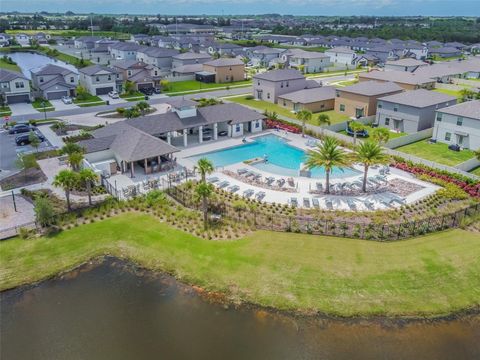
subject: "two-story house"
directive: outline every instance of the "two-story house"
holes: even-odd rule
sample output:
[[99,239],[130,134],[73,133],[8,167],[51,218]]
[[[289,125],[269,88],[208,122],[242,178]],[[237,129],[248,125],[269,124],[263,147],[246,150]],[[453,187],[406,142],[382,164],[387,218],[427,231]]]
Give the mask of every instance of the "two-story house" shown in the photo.
[[42,67],[37,69],[31,70],[31,77],[34,90],[34,95],[35,97],[49,100],[62,98],[64,96],[75,96],[75,90],[78,85],[79,75],[72,70],[53,64],[47,64]]
[[4,33],[0,33],[0,47],[5,47],[10,45],[10,42],[12,37],[9,35]]
[[300,90],[307,88],[307,81],[302,73],[294,69],[283,69],[281,70],[274,70],[259,74],[256,74],[253,78],[253,95],[255,99],[267,101],[273,103],[277,103],[279,96],[288,93]]
[[161,71],[155,66],[138,61],[134,60],[125,60],[123,61],[118,61],[112,64],[112,68],[116,71],[121,74],[122,79],[132,81],[136,86],[137,90],[153,88],[158,87],[161,79]]
[[347,47],[334,47],[336,48],[329,49],[325,51],[325,55],[329,56],[330,60],[331,63],[335,65],[335,64],[342,65],[352,65],[354,61],[354,60],[357,56],[355,51]]
[[227,83],[237,81],[241,81],[245,80],[245,67],[244,62],[236,58],[219,58],[219,59],[208,61],[203,64],[203,70],[194,74],[197,81],[208,82],[223,83]]
[[213,59],[212,58],[209,54],[202,53],[186,52],[187,53],[183,53],[177,54],[172,56],[172,68],[176,68],[181,66],[197,64],[202,64]]
[[0,91],[4,97],[4,101],[8,104],[27,102],[31,102],[30,85],[29,80],[22,73],[5,69],[0,68]]
[[327,55],[319,52],[315,52],[305,51],[302,50],[301,52],[297,52],[290,57],[289,64],[290,68],[295,68],[299,70],[303,69],[303,73],[312,73],[323,72],[327,68],[331,66],[330,57]]
[[429,66],[429,64],[423,61],[411,58],[403,58],[403,59],[388,61],[385,64],[384,69],[386,70],[390,70],[408,72],[415,72],[418,68],[422,67]]
[[108,48],[112,59],[121,60],[135,60],[137,57],[137,52],[147,48],[146,47],[132,42],[116,42],[118,43],[108,45]]
[[80,84],[86,88],[90,94],[95,95],[104,95],[111,91],[116,91],[121,92],[122,88],[122,80],[121,74],[111,68],[105,66],[99,65],[94,65],[79,69],[80,76],[79,79]]
[[101,40],[101,38],[97,36],[81,36],[75,39],[74,40],[74,46],[75,48],[84,49],[92,49],[97,41]]
[[179,54],[179,50],[154,47],[145,47],[137,52],[136,60],[152,65],[164,71],[169,71],[172,67],[173,59],[172,57]]
[[422,89],[403,92],[377,99],[377,107],[376,122],[379,126],[387,128],[397,132],[414,133],[434,126],[435,112],[440,109],[456,104],[456,97],[450,95]]
[[466,149],[476,150],[480,149],[480,99],[473,101],[469,101],[443,108],[437,111],[435,124],[432,138],[439,142],[458,145]]
[[264,46],[255,46],[257,47],[250,48],[246,50],[246,55],[250,60],[248,65],[266,67],[270,66],[271,62],[279,58],[285,50],[283,49],[272,48]]

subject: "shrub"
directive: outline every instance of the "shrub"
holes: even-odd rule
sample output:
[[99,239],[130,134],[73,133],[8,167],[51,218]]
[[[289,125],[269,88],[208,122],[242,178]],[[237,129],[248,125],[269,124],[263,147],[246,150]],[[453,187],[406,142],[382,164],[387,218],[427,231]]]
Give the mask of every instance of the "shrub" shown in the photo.
[[34,209],[36,221],[40,226],[44,227],[48,227],[55,223],[55,213],[53,207],[48,198],[42,197],[36,197],[34,204]]
[[248,95],[244,98],[247,100],[253,100],[254,98],[254,96],[252,95]]

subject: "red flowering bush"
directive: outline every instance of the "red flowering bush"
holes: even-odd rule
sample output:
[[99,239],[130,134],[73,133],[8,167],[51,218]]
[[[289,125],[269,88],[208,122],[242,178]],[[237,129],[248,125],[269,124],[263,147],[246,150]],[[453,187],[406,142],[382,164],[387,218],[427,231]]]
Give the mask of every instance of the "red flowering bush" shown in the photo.
[[267,128],[274,129],[276,129],[288,131],[294,133],[298,133],[300,132],[300,128],[298,126],[291,124],[286,123],[278,120],[266,119],[266,124]]

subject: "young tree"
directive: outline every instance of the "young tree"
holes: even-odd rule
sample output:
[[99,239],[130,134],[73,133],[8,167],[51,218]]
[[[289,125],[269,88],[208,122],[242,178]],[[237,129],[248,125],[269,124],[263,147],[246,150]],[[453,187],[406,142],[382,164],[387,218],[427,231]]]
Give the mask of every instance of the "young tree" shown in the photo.
[[125,93],[130,95],[134,94],[136,90],[136,86],[135,83],[129,80],[126,80],[124,83],[124,87],[123,85],[124,91]]
[[71,211],[70,197],[70,193],[78,184],[79,178],[78,174],[70,170],[66,169],[62,170],[56,175],[52,184],[56,187],[60,187],[65,191],[65,195],[67,204],[68,211]]
[[371,131],[371,136],[373,140],[374,140],[381,145],[385,144],[389,141],[390,137],[390,133],[389,129],[380,127],[376,128]]
[[84,86],[79,85],[76,90],[76,98],[79,100],[87,100],[90,95],[87,90]]
[[366,192],[366,188],[368,173],[370,166],[378,164],[384,164],[388,162],[389,158],[383,151],[382,147],[376,143],[372,141],[365,141],[360,144],[355,150],[354,156],[355,160],[363,164],[364,168],[364,172],[362,190],[364,192]]
[[97,174],[91,169],[89,168],[85,168],[79,171],[79,178],[80,182],[84,183],[87,190],[88,195],[88,199],[89,205],[92,205],[91,196],[91,189],[92,183],[96,181],[98,178]]
[[34,209],[36,222],[42,227],[47,227],[54,224],[55,220],[55,212],[51,203],[48,198],[40,196],[35,199],[34,204]]
[[206,158],[200,158],[197,163],[196,167],[199,171],[201,175],[201,182],[204,183],[206,182],[206,175],[211,173],[214,171],[214,167],[212,162]]
[[212,197],[214,192],[213,185],[209,183],[203,182],[201,182],[196,186],[195,191],[195,197],[197,201],[201,200],[202,204],[203,219],[204,225],[204,229],[206,230],[208,226],[208,200]]
[[170,81],[165,79],[160,81],[160,85],[162,90],[165,91],[169,90],[170,85]]
[[72,168],[72,170],[77,171],[80,169],[80,166],[84,157],[83,152],[73,152],[69,154],[68,155],[67,161]]
[[317,121],[319,126],[322,127],[322,134],[323,132],[323,128],[326,126],[330,125],[331,123],[329,116],[326,114],[322,113],[318,115]]
[[145,101],[141,101],[136,104],[136,108],[141,112],[142,116],[145,115],[146,109],[147,111],[150,107],[149,104]]
[[330,178],[330,174],[333,168],[337,167],[341,168],[350,167],[352,162],[350,156],[340,147],[338,141],[334,138],[326,135],[321,144],[317,145],[317,149],[309,150],[307,154],[307,158],[305,165],[310,169],[317,167],[324,167],[326,174],[326,180],[325,193],[329,194]]
[[351,121],[348,125],[351,130],[353,131],[354,137],[354,145],[356,145],[357,135],[357,134],[365,129],[364,125],[362,123],[355,121]]
[[38,147],[40,146],[41,142],[39,138],[35,133],[36,132],[30,131],[29,136],[29,140],[31,145],[35,148],[37,153],[38,153]]
[[68,155],[77,152],[83,153],[84,152],[84,148],[83,148],[79,145],[76,143],[72,142],[68,142],[60,149],[60,153],[63,155]]
[[16,167],[24,172],[24,179],[26,182],[27,176],[27,170],[38,166],[34,155],[32,154],[20,154],[16,160]]
[[311,120],[312,116],[312,112],[308,110],[303,109],[297,113],[297,119],[301,121],[302,123],[302,137],[304,137],[305,131],[305,126],[306,122]]

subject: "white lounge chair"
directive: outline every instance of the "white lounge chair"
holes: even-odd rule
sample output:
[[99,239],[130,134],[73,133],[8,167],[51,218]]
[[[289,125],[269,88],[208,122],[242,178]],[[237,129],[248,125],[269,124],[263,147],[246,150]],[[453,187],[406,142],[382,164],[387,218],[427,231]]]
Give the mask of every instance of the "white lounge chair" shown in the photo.
[[330,199],[326,199],[326,205],[327,209],[332,210],[333,210],[333,204],[331,200]]
[[245,173],[249,172],[249,170],[245,168],[240,168],[242,169],[237,169],[237,174],[240,175],[247,174]]
[[304,197],[303,200],[303,206],[307,208],[310,208],[310,199],[306,197]]
[[224,188],[230,185],[231,184],[227,181],[223,181],[219,183],[216,185],[220,188]]
[[219,180],[219,178],[214,176],[215,177],[211,177],[207,178],[207,182],[212,183],[218,182]]
[[320,207],[319,202],[317,198],[313,198],[312,201],[312,203],[315,208],[319,208]]
[[290,200],[290,205],[294,207],[297,207],[298,206],[298,202],[297,198],[293,197],[291,197]]
[[240,191],[240,187],[238,185],[234,185],[227,188],[227,189],[229,192],[234,193],[238,191],[239,189]]
[[260,191],[255,194],[255,198],[258,200],[262,200],[265,196],[267,194],[263,191]]
[[250,189],[248,189],[244,191],[243,194],[246,197],[250,197],[254,194],[254,190]]

